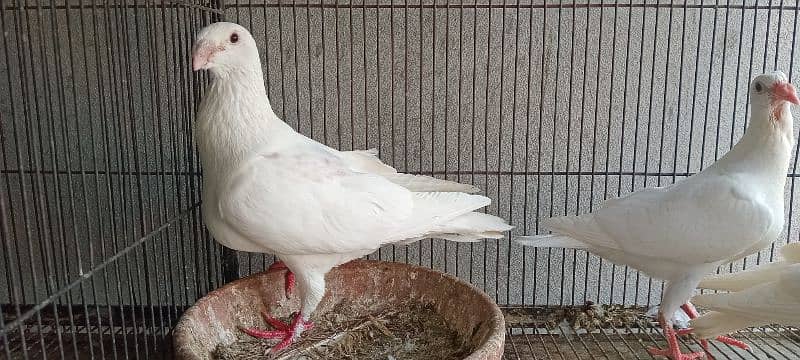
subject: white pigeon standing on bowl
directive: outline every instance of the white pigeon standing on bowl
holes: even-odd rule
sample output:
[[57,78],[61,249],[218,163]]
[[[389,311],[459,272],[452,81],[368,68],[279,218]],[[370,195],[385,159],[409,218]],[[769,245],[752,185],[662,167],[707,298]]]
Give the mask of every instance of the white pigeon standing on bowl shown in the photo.
[[[690,306],[685,305],[703,276],[713,271],[721,264],[753,253],[773,242],[780,233],[784,223],[784,188],[793,142],[793,120],[789,103],[800,104],[794,88],[782,72],[774,72],[760,75],[753,79],[749,88],[752,119],[743,137],[727,154],[703,171],[670,186],[643,189],[623,197],[606,201],[600,209],[588,214],[547,219],[543,224],[555,234],[518,237],[517,241],[525,245],[541,247],[561,247],[585,249],[618,264],[628,265],[653,277],[667,281],[660,309],[659,320],[669,344],[669,349],[650,348],[650,353],[678,360],[694,359],[704,356],[702,352],[683,354],[679,347],[675,330],[664,314],[673,314],[681,306],[689,313]],[[742,347],[746,345],[734,339],[719,337],[719,341]]]
[[423,176],[401,174],[383,163],[370,151],[340,152],[299,134],[276,116],[270,106],[264,85],[256,41],[244,27],[231,23],[215,23],[199,31],[192,54],[194,70],[206,69],[212,73],[213,79],[200,104],[197,114],[196,134],[203,171],[203,216],[206,225],[217,241],[234,250],[274,253],[296,277],[302,308],[289,325],[265,315],[266,321],[276,329],[271,331],[242,329],[254,337],[282,339],[271,350],[277,351],[291,344],[310,324],[309,319],[325,292],[325,274],[334,267],[373,252],[386,244],[406,244],[423,238],[434,237],[457,241],[476,241],[486,238],[502,238],[504,233],[512,228],[503,219],[474,211],[490,204],[490,198],[464,193],[477,191],[475,187]]
[[709,275],[700,282],[699,288],[727,291],[731,293],[702,294],[694,296],[692,302],[711,311],[691,320],[691,332],[702,338],[712,338],[733,332],[748,327],[772,324],[780,324],[790,326],[800,326],[800,243],[791,243],[781,248],[782,260],[762,265],[746,270],[728,274]]

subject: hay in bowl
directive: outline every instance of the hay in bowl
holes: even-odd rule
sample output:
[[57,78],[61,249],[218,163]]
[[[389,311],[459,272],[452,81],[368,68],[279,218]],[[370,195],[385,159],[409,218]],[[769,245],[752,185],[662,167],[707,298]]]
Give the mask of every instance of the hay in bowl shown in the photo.
[[[278,359],[501,359],[504,342],[504,325],[502,313],[488,297],[477,289],[453,277],[432,270],[411,265],[375,261],[357,260],[334,269],[326,277],[328,285],[325,297],[312,317],[316,327],[305,332],[297,343],[270,357]],[[295,294],[286,300],[284,293],[284,272],[264,272],[233,282],[207,295],[186,312],[173,331],[175,354],[178,359],[263,359],[265,351],[278,342],[252,338],[240,331],[239,327],[269,328],[261,316],[262,310],[285,321],[300,307]]]

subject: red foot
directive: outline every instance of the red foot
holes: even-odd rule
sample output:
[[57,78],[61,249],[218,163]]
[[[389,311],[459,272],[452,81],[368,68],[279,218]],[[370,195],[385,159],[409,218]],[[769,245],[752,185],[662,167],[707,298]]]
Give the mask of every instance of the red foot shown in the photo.
[[285,264],[283,261],[277,261],[268,267],[267,271],[276,271],[285,270],[287,271],[285,281],[285,289],[286,297],[288,298],[294,290],[295,284],[295,277],[294,275]]
[[647,350],[653,356],[663,356],[673,360],[691,360],[703,358],[706,354],[702,352],[682,353],[681,354],[680,350],[674,351],[670,349],[661,349],[652,347]]
[[265,313],[261,313],[265,321],[276,330],[267,330],[240,328],[240,330],[253,337],[265,339],[281,339],[281,341],[270,349],[270,352],[274,353],[284,349],[293,343],[300,335],[303,331],[313,328],[313,323],[309,321],[303,321],[301,313],[295,313],[291,324],[284,323],[272,317]]
[[694,352],[685,354],[681,352],[676,335],[676,331],[672,327],[672,325],[667,323],[663,313],[659,315],[659,322],[661,326],[668,343],[668,349],[661,349],[652,347],[647,350],[652,356],[664,356],[672,360],[692,360],[701,358],[705,356],[705,352]]

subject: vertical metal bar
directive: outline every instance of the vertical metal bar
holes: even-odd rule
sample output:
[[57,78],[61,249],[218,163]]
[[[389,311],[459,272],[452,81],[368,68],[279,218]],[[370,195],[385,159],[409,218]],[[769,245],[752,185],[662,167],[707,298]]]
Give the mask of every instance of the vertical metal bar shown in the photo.
[[[526,108],[525,143],[524,149],[525,155],[524,166],[523,189],[523,210],[522,217],[523,221],[522,232],[526,234],[529,233],[528,222],[528,212],[529,206],[528,187],[530,163],[530,132],[532,105],[532,98],[533,48],[533,28],[534,6],[532,1],[529,8],[529,20],[528,25],[529,31],[528,51],[528,73],[526,83],[527,92],[526,101]],[[527,251],[523,246],[522,253],[522,282],[521,286],[522,298],[521,304],[525,306],[526,281],[527,273]],[[534,262],[533,291],[532,304],[535,304],[536,292],[536,266]],[[473,114],[475,101],[474,88],[474,80],[473,83]],[[534,231],[538,231],[538,219],[535,227]],[[474,124],[473,126],[473,138],[474,140]],[[474,159],[472,167],[474,172]],[[473,139],[473,149],[475,147]],[[538,251],[534,247],[534,252]],[[474,180],[474,174],[473,172],[472,177]],[[477,13],[477,4],[475,10]]]
[[[652,125],[653,119],[652,119],[653,97],[655,78],[656,53],[658,36],[655,36],[653,44],[651,63],[650,84],[648,104],[647,122],[645,144],[644,165],[644,178],[643,187],[647,187],[648,184],[650,156],[650,132]],[[659,18],[660,12],[658,8],[656,11],[654,29],[656,34],[659,28]],[[641,274],[638,270],[636,273],[636,289],[638,294],[639,283]],[[651,294],[653,282],[652,278],[648,278],[648,294]],[[628,266],[625,267],[626,280],[627,280]],[[669,50],[669,37],[667,40],[667,47]],[[623,290],[623,304],[625,299],[625,295]],[[661,139],[663,139],[663,126]]]
[[[432,53],[431,64],[432,71],[431,82],[432,89],[431,104],[431,174],[435,174],[435,131],[436,95],[436,33],[437,19],[436,21],[437,10],[435,4],[437,0],[434,0],[432,10],[432,34],[431,49]],[[434,269],[434,240],[430,238],[430,267]]]
[[[612,25],[613,30],[612,41],[611,67],[610,76],[608,117],[609,129],[611,125],[614,89],[616,57],[616,47],[617,29],[618,11],[619,5],[617,0],[615,0],[613,15],[614,19]],[[610,130],[606,137],[604,179],[604,199],[609,196],[608,186],[610,171]],[[628,267],[625,265],[623,279],[622,302],[624,305],[626,297]],[[612,264],[611,295],[611,301],[613,301],[614,285],[616,280],[615,275],[616,266]],[[637,291],[638,289],[638,272],[637,274]],[[627,94],[627,87],[623,93]],[[620,162],[620,171],[622,167],[622,162]],[[620,184],[623,179],[618,179]],[[598,73],[600,67],[598,62]],[[603,15],[601,10],[601,20]],[[602,42],[597,43],[601,46]],[[622,154],[621,149],[619,154]],[[623,100],[623,107],[625,103]]]
[[[496,197],[499,202],[501,190],[501,183],[502,143],[504,108],[505,82],[504,83],[505,73],[505,51],[506,47],[505,40],[505,31],[506,27],[505,0],[504,0],[500,7],[501,17],[501,43],[500,66],[500,89],[499,104],[498,125],[497,170],[497,178]],[[500,240],[496,240],[495,243],[496,250],[495,264],[495,301],[499,301],[500,275]],[[498,201],[497,212],[500,216],[501,207]],[[487,174],[488,172],[488,162],[486,166]],[[487,86],[488,84],[488,75],[487,77]]]
[[[308,94],[309,100],[308,107],[310,122],[310,137],[314,138],[314,119],[312,103],[313,105],[313,92],[312,81],[311,62],[312,58],[311,53],[311,40],[310,19],[311,15],[310,8],[310,1],[306,1],[306,42],[308,58],[308,66],[307,70],[308,80]],[[367,85],[366,80],[366,36],[364,36],[364,50],[365,82],[364,86],[365,102],[365,116],[366,114],[366,89]],[[363,12],[367,12],[365,8]],[[365,30],[365,22],[363,25]],[[367,16],[364,13],[364,18]]]
[[[642,82],[642,77],[644,49],[644,40],[646,36],[646,9],[642,9],[642,15],[641,38],[639,49],[638,67],[636,104],[636,111],[638,115],[641,104]],[[637,157],[638,153],[639,137],[639,129],[640,117],[634,114],[635,118],[634,124],[635,124],[632,161],[631,168],[631,175],[630,192],[635,191]],[[612,264],[612,286],[610,299],[613,301],[613,293],[614,273],[617,266]],[[648,157],[646,155],[644,158],[645,163],[644,182],[646,187],[647,176],[646,173]],[[649,147],[649,122],[646,144],[646,154]],[[624,272],[627,276],[628,270],[628,266],[624,266]],[[639,281],[639,277],[637,277],[636,285],[638,290]],[[648,294],[651,292],[648,287]],[[622,182],[621,177],[619,182]]]
[[[510,175],[509,200],[508,214],[507,217],[509,223],[513,222],[514,187],[515,151],[517,115],[517,86],[519,59],[519,37],[520,39],[519,31],[520,27],[519,16],[521,6],[517,2],[515,12],[515,36],[514,51],[515,53],[513,71],[514,77],[512,89],[512,104],[511,139],[510,141],[512,145],[510,155],[511,158],[509,171]],[[510,237],[507,242],[508,246],[507,251],[506,294],[506,304],[510,304],[511,272],[511,254],[512,242]],[[460,97],[459,95],[459,115],[460,115]],[[524,292],[520,297],[524,300]],[[524,272],[522,278],[524,284]],[[501,162],[498,160],[498,166]],[[460,95],[460,85],[459,87],[459,93]],[[459,162],[459,170],[460,168],[460,160]]]
[[[486,50],[487,48],[486,59],[486,79],[484,99],[484,127],[483,131],[484,139],[484,190],[488,195],[488,188],[489,184],[488,175],[488,122],[489,100],[490,66],[492,22],[492,2],[489,0],[487,9],[488,15],[487,37]],[[483,261],[482,273],[483,279],[483,285],[482,290],[486,293],[487,279],[488,276],[487,271],[488,245],[485,240],[483,243],[483,251],[482,255]]]
[[[583,173],[583,144],[585,115],[585,111],[587,92],[587,80],[588,76],[587,72],[589,40],[590,16],[590,8],[586,7],[586,22],[584,34],[582,79],[580,107],[581,111],[579,120],[580,128],[578,136],[579,140],[578,151],[579,155],[578,160],[578,171]],[[593,256],[589,252],[585,252],[584,276],[583,287],[583,303],[587,303],[589,290],[588,289],[589,269],[590,257]],[[579,175],[576,190],[576,216],[581,212],[580,200],[582,177]],[[593,170],[590,174],[590,180],[593,184]],[[624,131],[620,138],[624,142]],[[620,143],[620,149],[625,149]],[[620,172],[621,168],[622,161],[620,161]],[[588,206],[593,206],[590,201]],[[623,123],[625,119],[623,115],[622,119]],[[626,59],[626,70],[627,68],[627,57]],[[623,99],[623,110],[625,102]],[[577,12],[577,8],[572,11]],[[623,95],[627,92],[623,90]],[[575,302],[573,297],[573,304]]]
[[[382,138],[383,130],[382,132],[381,113],[381,100],[382,96],[381,91],[381,82],[380,84],[381,75],[380,42],[382,34],[380,28],[380,7],[375,7],[376,20],[375,21],[375,47],[376,51],[375,53],[376,75],[376,92],[377,132],[378,136],[377,147],[379,155],[383,153]],[[379,260],[383,260],[383,248],[380,248],[377,252]],[[324,30],[323,33],[323,49],[325,48],[324,43]],[[324,50],[323,52],[323,72],[324,70]],[[323,29],[324,27],[324,18],[323,20]]]
[[[299,47],[297,43],[297,0],[292,0],[292,40],[294,56],[294,113],[297,120],[297,131],[300,132],[300,81],[299,77],[300,71],[300,64],[297,60],[297,50]],[[283,116],[286,116],[286,108],[283,111]],[[252,7],[250,7],[251,14],[252,19]],[[311,61],[310,55],[307,61]],[[352,80],[350,83],[352,88]],[[352,40],[352,33],[350,37]],[[352,29],[352,23],[351,25],[351,31]],[[352,97],[352,91],[350,93]]]
[[[394,0],[390,0],[390,7],[389,11],[390,21],[389,38],[390,36],[390,47],[389,51],[390,57],[390,82],[389,86],[390,96],[390,102],[391,146],[392,167],[397,165],[395,141],[396,137],[395,110],[394,88],[395,82],[395,72],[394,63],[395,59],[394,52],[395,48],[394,37]],[[337,87],[336,91],[337,95],[337,120],[340,137],[339,143],[341,147],[341,127],[340,116],[339,91],[338,61],[339,57],[338,48],[338,7],[335,7],[336,25],[336,45],[337,71]],[[391,245],[392,261],[396,261],[396,256],[397,246],[393,244]]]
[[[418,61],[419,67],[419,87],[418,91],[419,95],[419,103],[418,107],[419,115],[419,137],[418,142],[419,151],[418,155],[419,171],[421,174],[423,165],[423,143],[424,145],[423,136],[423,92],[422,94],[423,86],[423,36],[423,8],[422,0],[419,0],[419,22],[418,26],[419,40],[419,57]],[[423,250],[422,241],[418,241],[419,260],[419,265],[422,266]],[[432,249],[433,240],[429,238],[429,243]],[[431,269],[432,267],[432,257],[431,259]]]
[[[283,56],[284,51],[283,32],[283,8],[280,0],[279,0],[277,9],[278,13],[278,30],[279,52],[279,57],[278,55],[280,71],[281,99],[281,111],[280,115],[285,121],[289,121],[286,118],[287,111],[286,110],[286,99],[285,78],[285,74]],[[295,129],[299,128],[299,117],[296,121]],[[338,46],[337,48],[337,73],[338,71]],[[248,14],[251,19],[253,14]],[[248,11],[252,8],[248,7]],[[337,82],[338,80],[338,72],[337,74]],[[337,88],[337,95],[338,93],[338,86]]]
[[[443,174],[443,178],[448,179],[448,167],[449,161],[448,146],[449,130],[448,132],[449,118],[449,47],[450,8],[450,0],[446,0],[445,9],[446,14],[445,25],[445,31],[444,40],[445,44],[444,63],[444,80],[445,94],[443,104],[444,102],[444,115],[445,119],[443,128],[444,134],[444,141]],[[444,265],[444,272],[448,273],[448,255],[449,257],[448,245],[449,241],[444,241],[444,251],[443,255]],[[494,299],[498,299],[496,295]]]
[[[408,16],[409,6],[407,0],[404,3],[404,12],[403,16],[404,24],[404,65],[403,69],[404,83],[404,90],[403,94],[404,106],[403,116],[404,136],[404,163],[403,172],[409,172],[409,159],[408,122],[409,117],[408,110],[408,103],[409,91],[408,86],[410,75],[409,76],[408,57],[409,49],[408,36],[410,31],[408,25]],[[352,4],[350,10],[350,40],[351,42],[350,47],[351,51],[350,62],[351,90],[350,88],[351,100],[350,108],[351,118],[351,141],[355,136],[355,130],[352,119],[353,113],[353,105],[352,101],[353,91],[352,86],[353,80],[353,59],[352,52],[354,39],[352,35]],[[410,244],[404,247],[405,258],[404,262],[408,265],[409,261]],[[354,144],[350,146],[354,148]],[[364,101],[366,104],[366,97]],[[366,73],[363,75],[366,77]],[[418,85],[421,87],[421,83]],[[422,255],[418,253],[418,256]]]
[[[571,33],[570,46],[569,75],[567,96],[568,102],[568,114],[566,123],[567,127],[566,152],[564,179],[565,183],[564,198],[564,210],[563,215],[568,215],[569,189],[570,179],[569,179],[572,136],[573,109],[572,105],[574,72],[574,63],[575,59],[574,54],[575,41],[576,37],[575,24],[577,10],[574,6],[571,10],[571,26],[570,33]],[[572,287],[570,304],[575,306],[576,280],[577,250],[572,248],[572,264],[571,281]],[[563,262],[566,261],[566,248],[562,253],[561,304],[564,303],[563,295],[565,278],[564,273],[564,266]],[[576,191],[575,196],[576,200],[580,198],[580,193]],[[580,174],[577,178],[578,185],[580,183]],[[578,167],[578,173],[582,169]],[[579,150],[579,159],[581,154]]]
[[[589,197],[590,195],[589,206],[589,211],[593,210],[595,197],[595,176],[597,152],[597,125],[599,109],[599,96],[594,96],[594,112],[592,140],[592,153],[591,160]],[[600,67],[602,55],[602,43],[603,23],[603,12],[601,7],[600,12],[600,17],[597,42],[598,46],[597,65],[595,77],[595,82],[597,89],[599,89],[600,77]],[[597,274],[597,295],[596,300],[600,303],[600,298],[602,283],[603,258],[599,258],[599,264]],[[587,29],[590,16],[587,9]],[[601,6],[603,5],[603,1],[601,0]],[[588,37],[587,39],[587,48],[588,46]],[[612,285],[613,283],[613,275],[612,277]],[[538,227],[538,220],[537,221],[537,229]],[[612,263],[612,270],[614,265]],[[537,217],[538,218],[538,210]]]
[[[552,218],[554,214],[554,205],[555,207],[554,195],[555,181],[556,135],[558,127],[558,109],[557,111],[558,104],[555,100],[553,104],[552,132],[551,141],[552,145],[550,167],[550,176],[549,217]],[[560,66],[562,11],[562,0],[559,0],[557,11],[556,24],[555,77],[555,82],[554,99],[560,99],[559,92],[561,88],[560,83]],[[561,253],[561,270],[559,279],[561,283],[559,291],[559,297],[558,304],[563,306],[564,288],[563,280],[565,273],[564,264],[563,262],[566,257],[566,249],[562,248]],[[546,285],[547,301],[549,304],[550,298],[551,251],[548,247],[547,268],[547,280]]]
[[[547,44],[547,9],[545,6],[542,10],[543,25],[542,26],[542,44],[541,59],[539,99],[539,105],[537,139],[536,195],[535,227],[534,231],[538,232],[540,228],[541,182],[542,125],[543,121],[544,95],[545,69],[545,56]],[[534,279],[533,286],[535,292],[538,276],[536,264],[538,264],[538,248],[534,248]],[[549,304],[549,286],[546,291],[545,304]],[[549,267],[550,249],[548,249],[547,263]],[[545,283],[549,283],[549,269],[546,275],[548,279]],[[533,305],[537,305],[534,291],[534,298]]]

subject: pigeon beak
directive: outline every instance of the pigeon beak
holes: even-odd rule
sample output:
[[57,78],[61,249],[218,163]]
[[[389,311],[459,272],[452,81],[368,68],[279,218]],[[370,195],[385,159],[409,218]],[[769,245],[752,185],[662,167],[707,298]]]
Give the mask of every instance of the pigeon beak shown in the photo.
[[789,102],[796,105],[800,105],[800,100],[797,95],[794,86],[787,82],[779,82],[773,86],[772,92],[775,99]]
[[203,70],[210,68],[210,58],[220,49],[207,41],[201,40],[196,43],[192,51],[192,67],[194,71]]

